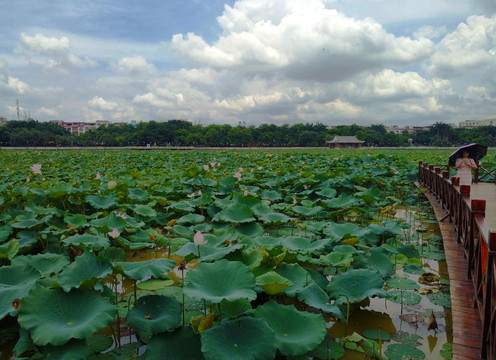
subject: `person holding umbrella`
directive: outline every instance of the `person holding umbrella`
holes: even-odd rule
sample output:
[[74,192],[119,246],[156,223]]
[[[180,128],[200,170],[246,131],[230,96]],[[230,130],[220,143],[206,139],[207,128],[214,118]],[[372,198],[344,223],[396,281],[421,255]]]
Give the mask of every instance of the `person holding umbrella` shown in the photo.
[[457,176],[459,179],[459,185],[472,185],[472,176],[471,169],[477,169],[477,164],[473,159],[469,157],[470,153],[469,151],[465,150],[460,158],[456,159],[455,168],[457,171]]

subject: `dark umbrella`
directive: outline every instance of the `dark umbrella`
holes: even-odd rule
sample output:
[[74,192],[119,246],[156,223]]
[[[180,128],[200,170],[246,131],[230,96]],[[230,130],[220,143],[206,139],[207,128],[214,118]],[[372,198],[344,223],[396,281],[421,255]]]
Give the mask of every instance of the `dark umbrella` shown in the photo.
[[487,146],[482,145],[477,143],[470,143],[472,144],[465,145],[460,147],[449,156],[449,165],[454,167],[457,159],[462,157],[464,151],[469,151],[469,157],[477,162],[484,157],[487,153]]

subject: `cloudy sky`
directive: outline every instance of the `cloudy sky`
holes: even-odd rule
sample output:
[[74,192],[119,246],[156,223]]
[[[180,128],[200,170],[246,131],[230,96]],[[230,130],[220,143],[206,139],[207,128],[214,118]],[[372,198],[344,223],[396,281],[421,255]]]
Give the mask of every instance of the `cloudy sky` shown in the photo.
[[26,114],[39,121],[58,119],[69,121],[87,121],[105,119],[113,121],[187,119],[199,124],[257,125],[263,123],[286,124],[319,122],[327,125],[360,124],[430,125],[436,122],[455,123],[463,120],[496,118],[496,0],[145,0],[0,0],[2,27],[0,38],[0,116],[17,120],[16,100],[19,100],[21,120]]

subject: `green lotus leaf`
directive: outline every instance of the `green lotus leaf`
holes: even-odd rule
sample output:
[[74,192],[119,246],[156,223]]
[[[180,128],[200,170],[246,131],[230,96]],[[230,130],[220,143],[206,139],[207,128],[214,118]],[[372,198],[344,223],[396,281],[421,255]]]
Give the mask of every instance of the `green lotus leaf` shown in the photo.
[[403,271],[410,274],[414,274],[419,275],[423,273],[424,273],[425,270],[413,264],[407,264],[403,269]]
[[153,291],[165,288],[165,287],[170,286],[174,284],[174,280],[155,279],[151,279],[139,283],[137,284],[137,288],[144,290],[153,290]]
[[363,331],[363,335],[367,338],[374,340],[379,340],[386,341],[390,340],[391,336],[390,335],[387,331],[380,329],[368,329]]
[[315,216],[323,210],[323,207],[319,206],[306,207],[304,206],[296,206],[292,209],[295,213],[306,217],[310,217]]
[[39,286],[32,288],[28,295],[22,299],[18,312],[18,320],[22,327],[29,330],[34,343],[41,346],[49,344],[57,346],[65,344],[72,338],[83,339],[107,326],[113,319],[116,313],[116,308],[97,292],[90,290],[74,290],[68,293],[58,289],[49,289]]
[[52,360],[70,359],[79,360],[84,360],[88,358],[92,351],[87,345],[84,340],[79,340],[73,339],[63,345],[59,346],[46,345],[46,346],[40,348],[40,351],[43,355],[43,359]]
[[261,306],[257,307],[254,314],[256,318],[263,318],[275,332],[275,343],[283,355],[291,356],[298,355],[302,355],[318,346],[323,340],[327,333],[325,321],[321,314],[314,314],[303,311],[299,311],[292,305],[288,306],[279,304],[271,299],[270,301]]
[[86,289],[91,288],[102,278],[112,273],[112,269],[110,263],[100,260],[92,253],[86,250],[82,255],[75,258],[74,262],[67,266],[57,277],[58,285],[64,289],[67,292],[74,288],[79,288]]
[[73,235],[61,241],[66,246],[72,245],[78,247],[90,247],[96,250],[105,249],[110,247],[110,241],[107,236],[93,235],[87,233],[83,234],[79,234]]
[[128,189],[128,196],[129,198],[140,202],[144,202],[147,201],[150,196],[150,194],[146,191],[142,189],[138,188],[130,188],[132,189]]
[[335,189],[331,188],[325,188],[317,192],[317,194],[323,196],[327,198],[333,198],[337,195],[337,191]]
[[86,195],[85,199],[93,208],[98,209],[108,209],[118,204],[118,200],[116,196],[112,195],[107,196],[93,195]]
[[281,243],[288,251],[293,252],[301,252],[305,253],[312,252],[317,252],[323,250],[328,243],[329,243],[329,239],[320,239],[312,241],[311,239],[302,237],[290,236],[291,237],[286,237],[282,239]]
[[235,228],[234,229],[239,235],[252,238],[253,237],[260,236],[264,234],[264,229],[259,223],[255,222],[251,222],[247,223],[237,224]]
[[275,269],[278,274],[292,282],[292,285],[284,289],[284,293],[292,297],[296,296],[296,293],[301,290],[308,285],[313,281],[309,273],[303,268],[297,264],[285,264]]
[[372,187],[368,189],[367,190],[356,193],[355,192],[355,196],[360,198],[369,204],[376,200],[381,194],[380,190],[374,187]]
[[392,277],[386,281],[387,286],[391,288],[394,288],[404,290],[415,290],[419,288],[420,286],[413,280],[407,278],[397,277]]
[[110,348],[113,344],[113,338],[110,336],[105,335],[101,334],[93,334],[86,339],[87,346],[92,350],[95,352],[101,352],[106,350]]
[[183,326],[171,332],[153,335],[147,345],[145,355],[146,359],[151,360],[160,360],[164,359],[173,360],[181,360],[185,359],[196,360],[202,360],[204,357],[201,351],[201,346],[200,337],[194,334],[192,328],[190,327]]
[[382,222],[382,226],[377,224],[373,223],[369,225],[369,229],[373,234],[378,235],[382,235],[390,237],[401,234],[402,233],[402,229],[400,225],[397,221],[393,220]]
[[9,239],[10,235],[12,231],[13,230],[9,227],[11,226],[2,226],[0,229],[0,243],[2,243]]
[[420,256],[419,252],[415,248],[414,246],[410,245],[404,245],[402,246],[397,248],[398,252],[401,253],[409,258],[419,258]]
[[163,258],[154,259],[145,261],[131,262],[114,262],[113,266],[116,271],[123,273],[127,277],[131,279],[138,280],[142,280],[148,277],[152,276],[157,278],[162,276],[165,273],[173,269],[175,265],[175,261],[173,260]]
[[258,216],[259,220],[260,220],[265,223],[287,223],[287,222],[292,219],[288,216],[282,213],[275,212],[271,212]]
[[255,248],[254,248],[243,251],[242,256],[243,257],[241,261],[246,265],[252,270],[260,266],[264,258],[264,254],[262,249],[261,249],[257,247]]
[[213,263],[200,263],[196,269],[188,271],[185,279],[186,283],[184,290],[185,295],[199,299],[204,299],[217,304],[223,300],[235,300],[245,298],[251,300],[256,299],[255,284],[255,278],[248,267],[240,262],[234,261],[231,262],[224,259]]
[[202,256],[196,260],[199,262],[206,262],[218,260],[223,258],[227,255],[236,251],[243,248],[245,246],[242,244],[237,244],[235,245],[231,245],[224,247],[214,247],[215,251],[210,254],[206,255],[204,255],[202,251],[201,255]]
[[451,308],[451,299],[449,295],[439,292],[435,293],[429,293],[426,295],[427,297],[433,304],[438,305],[444,307]]
[[343,320],[344,318],[342,313],[340,309],[336,306],[329,303],[330,298],[326,292],[315,283],[311,283],[311,284],[297,292],[297,299],[304,302],[308,305],[314,308],[319,309],[325,312],[333,315],[337,318]]
[[135,205],[130,206],[133,211],[137,214],[146,217],[155,217],[157,216],[157,212],[151,207],[147,205],[139,204]]
[[179,326],[181,321],[181,311],[182,305],[174,298],[165,296],[153,295],[148,295],[146,296],[140,297],[135,305],[127,314],[127,324],[131,327],[139,331],[157,333],[159,333],[172,330]]
[[21,327],[19,327],[19,338],[16,344],[13,349],[13,352],[17,358],[22,358],[22,355],[29,351],[33,351],[35,350],[35,346],[28,331],[25,329]]
[[389,359],[394,360],[398,360],[409,359],[413,360],[420,359],[424,359],[425,355],[422,351],[410,345],[406,344],[390,344],[385,352],[385,354]]
[[385,248],[380,247],[372,247],[368,253],[365,259],[366,265],[365,267],[370,270],[379,272],[384,279],[394,273],[394,264],[391,260]]
[[254,238],[254,242],[257,246],[266,248],[268,247],[269,248],[281,246],[281,244],[282,238],[277,238],[270,236],[259,236]]
[[59,272],[70,263],[70,259],[65,255],[49,253],[43,254],[29,255],[23,256],[18,256],[12,260],[12,266],[31,266],[37,270],[41,275],[43,277],[49,277],[53,273],[57,273]]
[[261,199],[267,200],[265,199],[270,199],[273,201],[283,200],[282,199],[281,193],[275,190],[265,190],[267,191],[263,191],[261,195],[260,194]]
[[249,207],[245,205],[240,203],[235,204],[227,207],[219,212],[213,217],[213,221],[216,222],[221,221],[219,222],[239,223],[243,223],[252,222],[256,220],[253,216],[253,211]]
[[23,219],[17,222],[12,223],[11,225],[13,228],[24,229],[30,229],[43,223],[43,221],[31,218],[27,218],[29,219]]
[[147,242],[140,242],[130,241],[121,236],[120,236],[114,240],[126,249],[133,250],[138,250],[143,249],[149,247],[153,247],[155,243]]
[[233,319],[238,317],[252,310],[251,302],[247,299],[239,299],[232,301],[223,300],[221,303],[222,319]]
[[347,298],[350,303],[357,303],[369,297],[377,296],[382,298],[386,296],[386,293],[383,288],[384,281],[379,273],[363,269],[351,269],[344,273],[340,273],[333,277],[327,287],[327,290],[332,299],[336,299],[336,304],[342,304],[347,302]]
[[256,359],[259,360],[267,360],[275,358],[276,346],[274,339],[274,332],[263,319],[257,319],[250,317],[241,318],[221,323],[220,325],[216,326],[202,332],[201,340],[202,342],[202,351],[206,360]]
[[308,355],[312,356],[319,359],[342,359],[345,353],[344,347],[338,342],[330,340],[326,337],[322,343],[315,349],[311,351]]
[[353,261],[353,254],[351,253],[333,252],[326,255],[321,255],[319,261],[321,265],[327,266],[342,267],[346,267],[350,266]]
[[180,217],[182,218],[177,219],[177,224],[183,224],[181,225],[188,224],[197,224],[201,223],[205,221],[205,216],[197,214],[189,214],[187,215]]
[[274,271],[271,271],[257,277],[256,280],[256,285],[262,287],[265,292],[270,295],[274,295],[279,293],[288,287],[294,285],[291,281],[283,277]]
[[401,304],[402,303],[408,305],[414,305],[420,303],[420,302],[422,298],[419,294],[409,291],[392,290],[387,292],[387,299],[393,302]]
[[353,196],[350,195],[345,193],[342,193],[336,198],[325,201],[325,203],[329,208],[340,209],[348,208],[359,205],[359,200]]
[[120,216],[118,216],[114,213],[110,213],[109,215],[104,217],[95,219],[90,222],[90,225],[94,227],[103,232],[108,232],[116,229],[120,232],[123,232],[126,226],[137,227],[131,224],[132,219],[128,217],[127,220]]
[[38,272],[30,266],[15,265],[11,266],[4,266],[0,267],[0,320],[8,314],[16,310],[15,309],[12,304],[15,299],[22,299],[29,291],[40,277]]
[[354,223],[348,223],[338,224],[330,222],[323,230],[323,233],[337,239],[347,238],[352,236],[357,237],[364,233],[364,229],[358,225]]
[[19,241],[15,239],[13,239],[8,242],[4,244],[0,245],[0,259],[2,258],[11,260],[15,257],[19,250]]
[[60,197],[67,194],[71,194],[73,192],[74,188],[71,183],[60,182],[58,183],[57,183],[49,189],[50,196],[51,195],[52,195],[56,197]]
[[64,218],[64,222],[70,225],[74,228],[79,228],[84,226],[87,225],[87,218],[85,215],[81,214],[73,214],[75,215],[65,216]]
[[441,261],[446,259],[444,252],[440,251],[432,250],[428,250],[430,251],[424,251],[423,256],[425,258],[430,260]]
[[31,247],[33,245],[38,242],[38,233],[35,231],[26,231],[22,230],[24,231],[19,231],[17,234],[17,239],[19,243],[19,251],[23,250],[23,249]]

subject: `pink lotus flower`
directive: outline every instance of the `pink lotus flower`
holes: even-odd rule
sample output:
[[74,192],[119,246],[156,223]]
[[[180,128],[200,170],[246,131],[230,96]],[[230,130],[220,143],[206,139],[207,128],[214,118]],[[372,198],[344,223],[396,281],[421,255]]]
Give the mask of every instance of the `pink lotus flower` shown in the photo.
[[262,168],[264,167],[260,166],[259,165],[258,170],[262,170]]
[[116,228],[114,229],[110,232],[108,232],[108,235],[113,238],[115,239],[116,238],[120,236],[120,232]]
[[239,167],[239,172],[243,172],[244,169],[241,167]]
[[216,165],[216,163],[215,162],[211,162],[210,165],[213,169]]
[[204,165],[203,167],[205,171],[209,171],[209,165]]
[[25,182],[27,182],[31,181],[30,180],[29,176],[28,178],[27,176],[25,180],[27,181]]
[[190,193],[192,194],[187,194],[188,199],[189,198],[191,198],[195,197],[195,193]]
[[198,196],[201,196],[202,195],[202,191],[200,189],[198,192]]
[[204,240],[204,235],[200,232],[202,231],[197,231],[194,236],[194,244],[198,246],[206,244],[207,242],[208,241]]
[[244,196],[248,196],[248,192],[249,194],[248,190],[245,190],[244,192]]
[[119,217],[120,217],[125,220],[127,219],[127,215],[124,213],[117,213],[116,216]]
[[31,167],[32,172],[35,174],[40,174],[40,175],[42,174],[41,169],[42,165],[40,164],[33,164]]
[[101,179],[101,177],[100,173],[97,173],[95,177],[95,179]]

